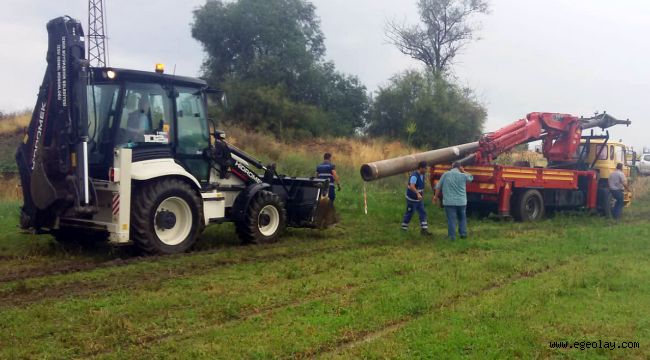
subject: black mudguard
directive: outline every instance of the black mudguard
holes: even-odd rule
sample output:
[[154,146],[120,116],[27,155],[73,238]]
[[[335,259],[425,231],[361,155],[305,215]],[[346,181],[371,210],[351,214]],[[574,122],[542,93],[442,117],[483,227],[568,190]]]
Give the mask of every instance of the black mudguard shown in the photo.
[[246,215],[246,212],[250,205],[250,203],[260,191],[266,190],[270,190],[271,186],[265,183],[260,183],[249,186],[237,196],[233,205],[231,212],[231,219],[235,222],[240,222],[244,220]]

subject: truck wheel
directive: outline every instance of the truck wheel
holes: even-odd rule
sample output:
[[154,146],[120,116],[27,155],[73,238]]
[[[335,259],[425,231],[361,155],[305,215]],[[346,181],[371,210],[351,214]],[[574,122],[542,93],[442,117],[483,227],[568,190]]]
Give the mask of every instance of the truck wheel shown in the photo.
[[157,254],[173,254],[187,251],[195,242],[199,234],[203,229],[203,210],[200,204],[200,198],[191,186],[181,180],[169,178],[146,183],[136,191],[132,201],[131,234],[132,239],[138,247],[148,253]]
[[598,196],[598,209],[600,214],[608,218],[612,217],[613,210],[616,200],[608,189],[599,189]]
[[490,207],[483,205],[471,205],[473,206],[468,206],[469,212],[471,216],[476,218],[479,219],[487,219],[492,212],[492,210]]
[[515,198],[513,210],[513,214],[516,220],[525,222],[532,221],[536,221],[542,219],[544,216],[545,209],[542,194],[537,190],[530,189],[521,193]]
[[262,191],[252,200],[248,209],[244,220],[236,224],[237,232],[243,243],[262,244],[270,243],[276,241],[286,226],[286,211],[283,203],[277,195],[268,191]]

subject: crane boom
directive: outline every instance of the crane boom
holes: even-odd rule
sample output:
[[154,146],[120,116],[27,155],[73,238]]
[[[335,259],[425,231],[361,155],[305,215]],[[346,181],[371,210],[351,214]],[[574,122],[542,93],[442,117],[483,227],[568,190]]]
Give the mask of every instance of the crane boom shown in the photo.
[[605,113],[586,119],[567,114],[534,112],[529,114],[524,118],[493,132],[483,135],[479,141],[479,147],[474,153],[460,160],[464,164],[489,164],[501,154],[512,149],[516,146],[538,140],[542,140],[542,151],[546,159],[552,162],[567,162],[572,161],[580,143],[583,130],[598,127],[605,129],[618,124],[630,125],[630,120],[619,120]]

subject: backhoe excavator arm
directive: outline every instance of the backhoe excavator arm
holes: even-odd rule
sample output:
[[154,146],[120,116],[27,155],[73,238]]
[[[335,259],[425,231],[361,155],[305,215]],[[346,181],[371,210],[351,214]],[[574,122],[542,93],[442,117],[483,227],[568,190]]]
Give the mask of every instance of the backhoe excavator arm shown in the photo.
[[25,135],[24,140],[17,150],[16,159],[20,174],[24,201],[21,216],[21,226],[26,229],[51,228],[55,223],[57,216],[71,208],[78,213],[88,213],[93,211],[87,159],[88,125],[86,90],[88,82],[88,64],[85,58],[84,34],[80,23],[68,17],[60,17],[47,23],[48,36],[47,67],[30,124]]

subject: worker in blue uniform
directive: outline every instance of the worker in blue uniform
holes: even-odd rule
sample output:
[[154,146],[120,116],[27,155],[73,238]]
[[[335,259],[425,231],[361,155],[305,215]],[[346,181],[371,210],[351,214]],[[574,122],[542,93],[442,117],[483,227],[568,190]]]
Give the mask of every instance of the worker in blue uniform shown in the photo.
[[339,191],[341,191],[340,179],[336,171],[336,166],[332,162],[332,153],[325,153],[323,157],[323,162],[316,167],[317,178],[323,179],[327,179],[330,181],[329,186],[329,199],[333,203],[336,197],[335,183]]
[[406,196],[407,209],[401,226],[404,231],[408,231],[409,224],[414,212],[418,212],[420,221],[421,231],[422,235],[432,235],[428,230],[428,226],[427,215],[425,210],[423,197],[425,185],[425,176],[427,168],[427,162],[420,162],[418,165],[418,169],[411,174],[407,185]]

